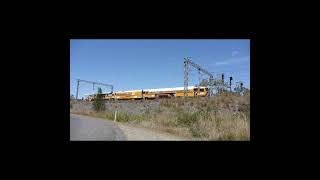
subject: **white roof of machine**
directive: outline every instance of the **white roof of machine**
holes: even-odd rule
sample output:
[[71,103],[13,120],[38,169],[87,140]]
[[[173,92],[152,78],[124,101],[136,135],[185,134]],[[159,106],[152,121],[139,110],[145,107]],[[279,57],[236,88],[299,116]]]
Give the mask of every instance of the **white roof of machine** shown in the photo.
[[[144,89],[144,91],[156,92],[165,91],[171,91],[184,90],[184,87],[176,87],[172,88],[165,88],[151,89]],[[192,89],[195,87],[193,86],[188,86],[188,89]]]
[[[84,94],[84,96],[88,96],[93,95],[98,93],[93,93],[89,94],[91,93],[88,93]],[[110,92],[102,92],[102,94],[108,94],[112,92]]]
[[[173,91],[184,90],[184,87],[176,87],[172,88],[166,88],[150,89],[143,89],[144,91],[155,92],[169,91]],[[142,89],[138,90],[134,90],[122,91],[117,91],[113,93],[124,93],[133,92],[142,91]],[[188,86],[188,89],[193,89],[197,87],[198,86]],[[199,86],[202,88],[207,88],[204,86]]]
[[131,90],[127,91],[117,91],[113,93],[126,93],[131,92],[142,91],[140,90]]
[[[155,92],[162,91],[169,91],[180,90],[184,90],[184,87],[176,87],[174,88],[166,88],[150,89],[143,89],[145,91]],[[139,90],[135,90],[123,91],[118,91],[115,93],[119,93],[132,92],[142,91],[142,89]],[[194,88],[194,86],[188,86],[188,89],[190,89]]]
[[[166,88],[152,89],[144,89],[144,91],[156,92],[167,91],[175,91],[184,90],[184,87],[177,87],[173,88]],[[197,86],[188,86],[188,89],[192,89],[197,88]],[[200,86],[201,88],[205,88],[205,86]]]
[[93,94],[86,93],[88,94],[84,94],[84,96],[88,96],[93,95]]

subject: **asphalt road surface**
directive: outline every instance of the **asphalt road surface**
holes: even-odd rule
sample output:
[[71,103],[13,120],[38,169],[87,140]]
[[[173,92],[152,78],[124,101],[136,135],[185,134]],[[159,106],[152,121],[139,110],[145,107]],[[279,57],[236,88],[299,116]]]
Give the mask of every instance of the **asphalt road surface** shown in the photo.
[[117,141],[126,140],[126,138],[122,131],[119,128],[114,122],[106,120],[102,120],[97,118],[85,116],[80,115],[70,114],[70,140],[75,141]]

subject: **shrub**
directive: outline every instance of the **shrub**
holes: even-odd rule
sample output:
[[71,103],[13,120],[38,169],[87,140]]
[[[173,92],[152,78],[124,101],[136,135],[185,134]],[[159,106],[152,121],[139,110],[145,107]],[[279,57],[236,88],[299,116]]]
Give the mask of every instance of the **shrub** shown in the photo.
[[162,101],[161,99],[160,106],[169,107],[167,108],[173,107],[173,101],[171,101],[167,99],[163,99]]
[[178,125],[186,126],[190,126],[198,120],[198,113],[181,112],[180,112],[178,112],[177,115],[177,121]]
[[72,103],[72,101],[70,101],[70,109],[72,109],[73,108]]
[[103,100],[103,97],[101,88],[98,88],[97,98],[95,99],[92,105],[93,105],[93,109],[97,112],[101,111],[105,111],[105,104]]
[[130,118],[130,116],[126,113],[119,113],[118,111],[117,116],[117,121],[120,122],[129,122]]

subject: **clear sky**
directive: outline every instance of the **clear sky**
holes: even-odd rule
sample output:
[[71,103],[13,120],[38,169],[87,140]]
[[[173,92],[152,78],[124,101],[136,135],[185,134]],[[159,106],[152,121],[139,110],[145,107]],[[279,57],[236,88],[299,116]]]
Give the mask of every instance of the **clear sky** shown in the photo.
[[[231,75],[233,78],[233,89],[236,81],[243,81],[245,87],[250,88],[250,40],[241,39],[235,40],[213,40],[209,39],[205,40],[188,39],[184,40],[180,39],[152,39],[144,40],[136,39],[91,40],[86,40],[76,39],[70,41],[70,93],[75,95],[76,89],[76,79],[80,79],[110,84],[114,85],[114,91],[139,89],[160,88],[183,86],[184,82],[183,69],[183,62],[185,57],[190,57],[191,60],[215,75],[224,72],[226,81]],[[190,67],[189,85],[194,85],[199,83],[199,73],[194,69]],[[92,85],[81,83],[79,94],[80,99],[86,93],[92,93],[93,89]],[[200,78],[209,78],[205,75],[201,75]],[[106,87],[102,91],[109,91]]]

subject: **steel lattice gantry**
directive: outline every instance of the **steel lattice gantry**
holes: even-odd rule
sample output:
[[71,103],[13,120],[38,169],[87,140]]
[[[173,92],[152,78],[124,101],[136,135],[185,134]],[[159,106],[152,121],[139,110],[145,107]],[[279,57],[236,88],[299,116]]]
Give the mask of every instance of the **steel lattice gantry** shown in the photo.
[[188,58],[183,58],[185,59],[184,64],[184,94],[185,98],[187,96],[188,86],[188,79],[189,65],[190,65],[196,69],[200,72],[202,72],[207,75],[209,76],[209,95],[212,96],[213,94],[213,74],[212,74],[198,65],[193,62]]
[[93,84],[93,88],[95,84],[98,85],[106,86],[111,88],[111,93],[113,93],[113,85],[102,83],[90,81],[77,79],[77,88],[76,95],[76,99],[78,99],[78,93],[79,87],[79,83],[82,82]]

